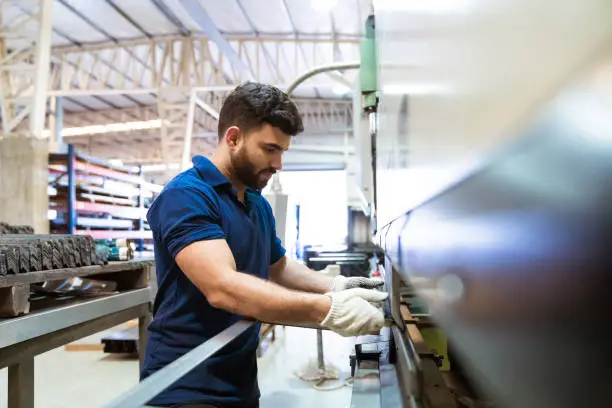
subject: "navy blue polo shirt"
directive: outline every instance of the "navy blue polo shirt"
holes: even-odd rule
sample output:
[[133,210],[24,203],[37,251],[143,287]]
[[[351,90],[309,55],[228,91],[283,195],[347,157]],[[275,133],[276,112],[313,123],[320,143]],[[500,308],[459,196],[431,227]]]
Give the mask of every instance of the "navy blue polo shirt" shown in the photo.
[[[194,167],[181,173],[168,183],[149,209],[147,218],[153,234],[158,290],[154,303],[153,319],[148,328],[148,339],[141,376],[145,378],[201,344],[242,318],[238,315],[212,307],[202,293],[184,274],[176,264],[175,257],[183,248],[196,241],[225,238],[235,259],[238,271],[268,279],[270,266],[284,256],[285,251],[276,235],[273,213],[268,201],[257,192],[249,189],[244,203],[239,201],[235,190],[224,175],[205,157],[197,156],[193,158]],[[232,405],[241,405],[255,402],[259,397],[256,354],[260,325],[256,325],[149,402],[153,405],[164,405],[206,401]]]

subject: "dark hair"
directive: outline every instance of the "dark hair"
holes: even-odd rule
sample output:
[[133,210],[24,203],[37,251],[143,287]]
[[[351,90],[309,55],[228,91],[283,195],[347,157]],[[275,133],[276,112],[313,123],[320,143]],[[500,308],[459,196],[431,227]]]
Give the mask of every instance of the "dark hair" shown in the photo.
[[294,136],[304,131],[303,123],[297,107],[284,92],[274,86],[252,82],[247,82],[238,86],[229,94],[224,102],[219,115],[218,132],[220,142],[228,128],[236,126],[246,133],[257,130],[264,124],[269,124],[280,129],[289,136]]

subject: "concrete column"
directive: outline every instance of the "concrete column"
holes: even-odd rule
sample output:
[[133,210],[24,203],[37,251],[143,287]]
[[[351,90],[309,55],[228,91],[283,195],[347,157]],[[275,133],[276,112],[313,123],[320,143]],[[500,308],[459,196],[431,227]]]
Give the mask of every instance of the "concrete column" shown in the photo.
[[48,206],[47,184],[48,170],[48,139],[17,137],[0,138],[0,191],[2,195],[0,202],[0,220],[15,225],[29,225],[33,227],[36,233],[49,233],[49,223],[47,218]]

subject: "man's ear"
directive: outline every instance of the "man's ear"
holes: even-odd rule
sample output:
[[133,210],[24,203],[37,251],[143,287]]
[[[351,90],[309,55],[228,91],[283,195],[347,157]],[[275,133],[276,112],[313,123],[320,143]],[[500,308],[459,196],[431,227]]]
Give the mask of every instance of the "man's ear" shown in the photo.
[[226,142],[230,148],[236,148],[239,143],[242,135],[240,129],[236,126],[232,126],[227,129],[224,136]]

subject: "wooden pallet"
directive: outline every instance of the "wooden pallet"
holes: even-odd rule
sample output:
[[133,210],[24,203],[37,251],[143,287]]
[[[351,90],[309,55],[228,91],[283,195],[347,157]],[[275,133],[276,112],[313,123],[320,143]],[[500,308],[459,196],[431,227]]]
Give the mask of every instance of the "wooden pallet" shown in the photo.
[[99,265],[30,272],[14,275],[0,276],[0,317],[15,317],[29,313],[35,301],[43,305],[43,300],[32,301],[30,297],[31,285],[37,284],[49,281],[58,281],[76,277],[86,278],[115,283],[115,291],[122,291],[149,287],[150,278],[153,262],[138,260],[139,261],[113,262],[107,265]]

